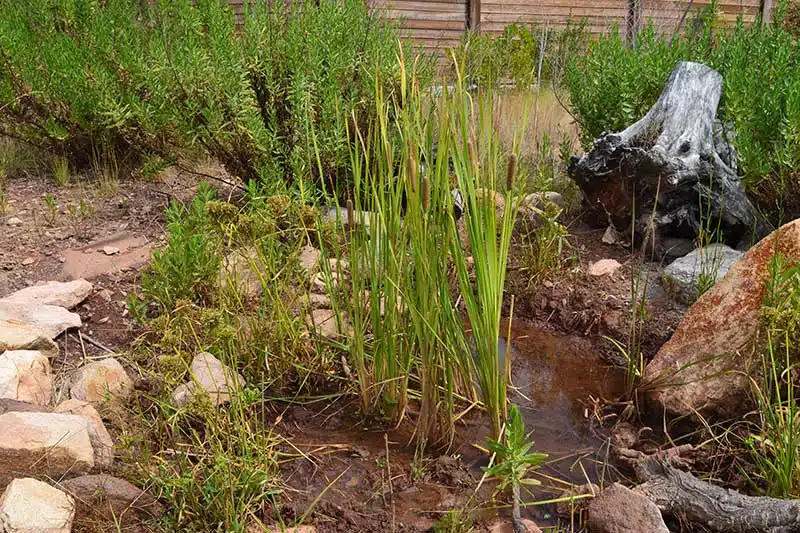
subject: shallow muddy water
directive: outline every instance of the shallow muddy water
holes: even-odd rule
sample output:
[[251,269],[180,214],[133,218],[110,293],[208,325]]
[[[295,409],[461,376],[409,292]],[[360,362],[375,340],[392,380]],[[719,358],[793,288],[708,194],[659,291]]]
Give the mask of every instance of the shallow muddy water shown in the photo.
[[[602,466],[596,461],[605,441],[602,435],[592,429],[592,410],[590,398],[614,400],[624,391],[624,375],[621,369],[610,366],[602,360],[590,339],[542,331],[520,324],[513,324],[511,339],[511,365],[513,388],[509,392],[509,400],[518,406],[534,444],[534,452],[549,453],[550,461],[544,471],[573,483],[585,483],[587,474],[594,482],[600,477]],[[478,426],[478,431],[473,433],[473,443],[483,444],[489,428],[482,418],[470,421]],[[486,463],[479,451],[461,450],[464,455],[475,467]],[[500,343],[501,352],[505,351],[507,343],[503,339]],[[582,462],[583,470],[576,462],[579,458]]]

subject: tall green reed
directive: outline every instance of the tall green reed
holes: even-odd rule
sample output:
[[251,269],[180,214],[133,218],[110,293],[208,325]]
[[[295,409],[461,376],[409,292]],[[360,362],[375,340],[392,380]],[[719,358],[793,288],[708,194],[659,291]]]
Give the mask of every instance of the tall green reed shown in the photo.
[[[499,439],[506,414],[505,373],[498,348],[506,266],[518,202],[509,194],[499,219],[493,195],[496,188],[512,190],[516,174],[515,158],[511,156],[507,178],[504,155],[492,121],[491,105],[474,104],[460,76],[455,87],[435,95],[426,94],[417,74],[417,62],[409,63],[401,55],[398,90],[385,94],[385,84],[376,78],[376,121],[368,131],[356,130],[357,143],[351,155],[354,182],[353,205],[363,223],[351,226],[349,258],[352,286],[345,303],[354,329],[348,348],[365,412],[379,412],[399,422],[406,415],[410,400],[418,400],[417,443],[422,447],[433,438],[445,442],[453,438],[459,399],[475,401],[477,384],[482,402],[490,414],[492,435]],[[454,214],[453,188],[457,185],[463,195],[469,248],[463,249]],[[464,301],[475,350],[470,347],[456,301]],[[467,260],[470,255],[474,258],[475,288]]]
[[765,345],[761,352],[761,381],[753,380],[755,396],[759,409],[761,427],[760,432],[749,437],[746,442],[758,469],[756,474],[765,481],[769,495],[780,497],[796,496],[800,485],[800,415],[795,396],[795,381],[793,377],[800,343],[800,264],[790,264],[782,255],[775,255],[770,260],[765,300],[762,310],[764,321]]
[[[503,365],[498,344],[507,264],[514,224],[520,204],[514,194],[514,183],[516,179],[516,149],[523,134],[527,120],[523,118],[523,127],[516,132],[506,170],[503,163],[503,155],[493,122],[491,100],[481,100],[477,108],[463,84],[463,79],[459,74],[455,89],[447,108],[450,119],[451,139],[451,152],[459,189],[463,195],[465,207],[465,222],[469,243],[469,249],[474,261],[474,285],[467,264],[465,251],[458,240],[451,241],[451,252],[454,258],[463,300],[472,332],[476,353],[472,361],[475,378],[480,388],[482,401],[490,416],[492,437],[499,440],[506,415],[506,370]],[[501,215],[498,208],[499,189],[503,187],[507,190]]]

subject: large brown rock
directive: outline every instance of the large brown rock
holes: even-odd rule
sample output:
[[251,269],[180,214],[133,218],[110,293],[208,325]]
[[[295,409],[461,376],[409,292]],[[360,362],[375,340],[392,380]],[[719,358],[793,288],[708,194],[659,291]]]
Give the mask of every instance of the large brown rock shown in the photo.
[[0,416],[0,484],[5,483],[17,475],[43,475],[57,479],[68,473],[72,474],[85,473],[95,467],[94,452],[91,444],[89,422],[85,417],[75,415],[37,412],[7,412]]
[[684,316],[672,337],[645,368],[644,381],[650,389],[649,399],[671,415],[688,415],[696,412],[716,420],[740,416],[751,407],[749,372],[753,363],[753,346],[760,323],[760,313],[765,293],[765,282],[771,257],[778,252],[792,261],[800,261],[800,218],[781,227],[749,250],[716,285],[700,297]]
[[601,492],[588,506],[588,524],[590,533],[670,533],[665,525],[658,507],[644,496],[616,483]]

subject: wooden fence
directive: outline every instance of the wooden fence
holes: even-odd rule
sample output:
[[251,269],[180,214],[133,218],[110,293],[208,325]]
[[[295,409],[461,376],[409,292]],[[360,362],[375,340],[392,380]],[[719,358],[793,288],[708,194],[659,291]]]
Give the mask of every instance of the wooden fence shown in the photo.
[[[386,17],[395,20],[408,31],[409,37],[427,49],[442,49],[457,45],[466,30],[499,34],[510,24],[522,23],[557,29],[565,27],[568,22],[586,20],[591,33],[603,33],[616,26],[626,35],[652,20],[658,30],[668,32],[676,28],[683,19],[690,20],[692,14],[707,6],[712,0],[364,0],[372,7],[379,10]],[[718,0],[717,4],[722,18],[732,24],[741,15],[748,24],[761,12],[767,21],[771,20],[773,0]],[[228,0],[241,16],[244,2],[264,0]]]
[[[463,33],[468,30],[498,34],[507,26],[514,23],[535,24],[542,27],[563,28],[570,21],[586,20],[592,33],[603,33],[616,26],[627,35],[651,20],[660,31],[673,31],[683,19],[690,20],[692,14],[706,7],[711,0],[440,0],[433,1],[389,0],[367,0],[374,7],[382,10],[385,16],[397,20],[409,31],[410,37],[427,48],[445,48],[457,44]],[[741,15],[746,23],[752,23],[760,12],[764,14],[767,21],[771,18],[772,0],[718,0],[721,17],[731,24]]]

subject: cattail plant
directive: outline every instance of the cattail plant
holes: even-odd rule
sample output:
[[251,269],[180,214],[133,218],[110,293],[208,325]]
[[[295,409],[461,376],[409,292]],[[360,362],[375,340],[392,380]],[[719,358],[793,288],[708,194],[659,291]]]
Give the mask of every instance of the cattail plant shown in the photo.
[[[400,56],[399,90],[387,98],[380,80],[376,80],[376,121],[369,131],[357,131],[358,142],[352,154],[354,178],[354,209],[369,211],[369,222],[351,233],[349,257],[352,278],[350,315],[354,332],[349,344],[351,367],[355,368],[364,410],[377,411],[399,422],[407,413],[408,402],[418,402],[417,442],[420,449],[433,439],[446,443],[453,438],[459,398],[481,398],[490,416],[493,437],[499,439],[506,414],[505,374],[498,350],[506,264],[517,203],[512,199],[517,159],[512,156],[507,170],[502,168],[503,154],[487,108],[474,106],[460,79],[453,95],[446,91],[432,99],[422,94],[415,75],[416,62],[410,69]],[[451,188],[450,160],[465,203],[470,249],[464,250],[457,232]],[[502,222],[497,221],[494,202],[479,200],[476,188],[501,188],[504,170],[509,192]],[[455,304],[461,297],[465,303],[475,347],[473,351],[466,339],[464,322]],[[469,254],[475,259],[476,284],[474,289],[465,262]],[[360,303],[367,292],[366,312]]]

